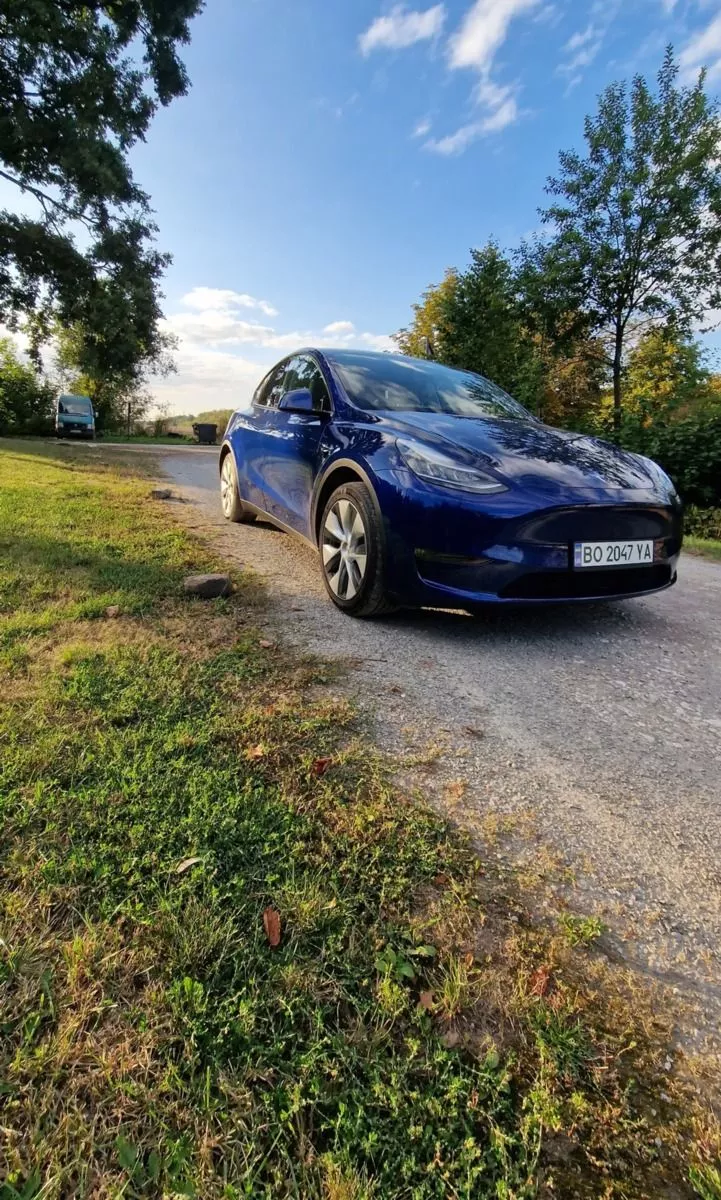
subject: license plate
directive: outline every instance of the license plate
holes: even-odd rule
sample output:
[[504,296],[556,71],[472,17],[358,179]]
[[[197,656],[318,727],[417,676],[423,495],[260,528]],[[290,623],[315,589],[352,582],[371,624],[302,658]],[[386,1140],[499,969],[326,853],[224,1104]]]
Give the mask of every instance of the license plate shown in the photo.
[[632,541],[581,542],[574,543],[574,568],[593,568],[653,565],[654,559],[654,540],[636,540]]

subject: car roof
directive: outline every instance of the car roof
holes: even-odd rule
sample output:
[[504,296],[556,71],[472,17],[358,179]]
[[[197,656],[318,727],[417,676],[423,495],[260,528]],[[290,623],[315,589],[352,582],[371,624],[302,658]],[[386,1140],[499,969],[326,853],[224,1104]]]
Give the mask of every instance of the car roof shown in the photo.
[[412,362],[433,363],[435,360],[402,354],[400,351],[388,350],[375,350],[347,347],[338,348],[317,346],[319,347],[306,347],[287,357],[292,357],[296,354],[314,354],[322,356],[328,359],[336,359],[341,362],[348,358],[366,358],[374,360],[403,359]]

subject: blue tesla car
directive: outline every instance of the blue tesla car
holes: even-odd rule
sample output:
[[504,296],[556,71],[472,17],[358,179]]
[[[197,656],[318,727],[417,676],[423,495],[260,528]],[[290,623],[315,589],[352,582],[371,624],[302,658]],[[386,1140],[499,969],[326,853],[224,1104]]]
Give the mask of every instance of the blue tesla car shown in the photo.
[[260,382],[249,409],[236,411],[227,426],[220,454],[221,501],[226,519],[244,522],[260,516],[308,540],[317,550],[328,595],[339,608],[353,616],[370,617],[401,605],[472,609],[490,602],[507,605],[623,598],[656,592],[675,583],[682,538],[682,507],[671,480],[654,462],[597,439],[552,428],[540,422],[497,385],[478,375],[398,354],[306,349],[282,361]]

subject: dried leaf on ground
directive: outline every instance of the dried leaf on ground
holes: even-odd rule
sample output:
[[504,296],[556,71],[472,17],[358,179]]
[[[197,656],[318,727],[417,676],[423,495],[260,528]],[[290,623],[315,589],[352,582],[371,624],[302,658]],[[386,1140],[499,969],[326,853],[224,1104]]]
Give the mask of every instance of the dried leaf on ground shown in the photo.
[[543,965],[535,970],[531,976],[529,982],[529,991],[531,995],[540,997],[545,995],[549,986],[551,973],[549,966]]
[[332,762],[332,757],[326,756],[327,757],[322,757],[315,760],[312,766],[312,771],[314,775],[319,777],[325,774]]
[[430,1011],[434,1008],[434,996],[431,990],[421,991],[419,998],[419,1005],[428,1011]]
[[202,862],[202,858],[197,856],[182,860],[175,869],[175,873],[179,875],[184,873],[193,866]]
[[263,917],[263,923],[265,932],[269,943],[271,947],[276,947],[280,944],[281,936],[281,923],[280,914],[271,905],[264,910]]

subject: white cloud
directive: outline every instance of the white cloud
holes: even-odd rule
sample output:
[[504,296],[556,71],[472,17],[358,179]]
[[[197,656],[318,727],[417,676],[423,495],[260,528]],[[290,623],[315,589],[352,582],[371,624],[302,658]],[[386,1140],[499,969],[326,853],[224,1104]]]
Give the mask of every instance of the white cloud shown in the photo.
[[[272,364],[284,354],[309,345],[331,344],[341,347],[385,350],[395,348],[390,336],[358,331],[353,322],[347,319],[331,321],[319,333],[307,330],[280,331],[274,326],[248,319],[247,309],[260,308],[265,303],[233,290],[196,287],[184,296],[178,309],[165,320],[165,327],[177,336],[180,344],[175,356],[179,372],[165,379],[154,381],[152,388],[157,400],[167,403],[174,414],[241,406],[248,401],[261,378]],[[250,348],[249,357],[245,356],[245,348]]]
[[446,18],[446,9],[442,3],[423,11],[408,10],[404,4],[395,6],[388,15],[377,17],[359,38],[359,46],[362,54],[367,55],[379,48],[396,49],[404,49],[418,42],[434,39],[440,34]]
[[563,47],[564,60],[558,65],[557,74],[569,77],[571,81],[566,90],[566,94],[582,80],[584,70],[595,60],[614,21],[621,5],[621,0],[595,0],[590,9],[591,19],[587,26],[579,30],[570,37]]
[[514,17],[537,6],[540,0],[476,0],[463,20],[460,29],[449,39],[449,63],[452,68],[474,68],[480,72],[488,72],[492,65],[494,57],[506,38],[509,26]]
[[431,121],[425,117],[419,121],[414,128],[412,135],[413,138],[419,138],[427,136],[431,128]]
[[246,405],[269,366],[229,352],[209,351],[181,345],[176,354],[177,373],[153,382],[152,389],[155,399],[167,407],[170,415],[193,414],[220,408],[233,409]]
[[470,144],[479,138],[495,132],[499,132],[517,119],[518,110],[515,98],[510,97],[481,120],[461,126],[455,133],[436,140],[429,140],[426,144],[427,148],[441,155],[450,156],[461,154]]
[[323,330],[323,334],[328,336],[354,334],[355,330],[355,326],[353,322],[343,320],[339,320],[326,325]]
[[598,27],[591,23],[583,30],[576,32],[564,45],[563,49],[566,59],[559,67],[559,72],[574,77],[594,60],[601,48],[606,33],[606,29]]
[[245,293],[240,293],[227,289],[220,289],[205,287],[196,287],[183,297],[183,304],[190,308],[202,311],[226,309],[230,307],[240,307],[262,311],[266,316],[273,317],[278,315],[278,310],[266,301],[255,298]]
[[721,12],[711,20],[707,27],[693,36],[681,52],[679,56],[679,63],[682,77],[685,82],[693,82],[702,66],[707,67],[709,76],[711,80],[721,74]]
[[534,18],[534,23],[544,25],[552,28],[559,23],[563,16],[561,8],[556,3],[546,3],[538,12]]
[[473,100],[480,112],[478,116],[466,122],[453,133],[425,141],[425,148],[442,155],[449,156],[462,153],[478,139],[501,131],[516,121],[520,113],[513,86],[496,84],[491,75],[495,58],[506,39],[512,21],[522,14],[538,8],[542,0],[475,0],[458,29],[449,39],[447,51],[449,65],[452,70],[471,69],[478,73],[479,81],[473,92]]

